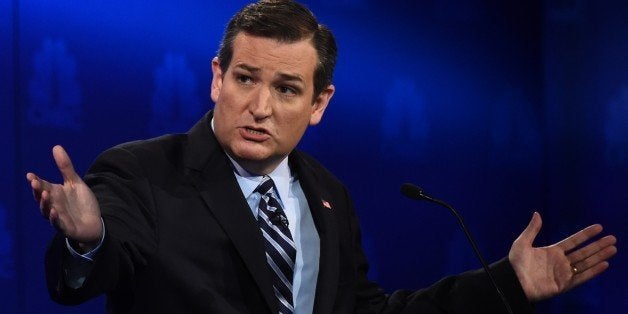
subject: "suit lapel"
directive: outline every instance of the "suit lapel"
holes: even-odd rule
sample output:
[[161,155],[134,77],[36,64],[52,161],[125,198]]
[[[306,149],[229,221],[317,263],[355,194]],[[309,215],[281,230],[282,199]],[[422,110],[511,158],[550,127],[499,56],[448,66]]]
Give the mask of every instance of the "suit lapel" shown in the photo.
[[271,313],[278,313],[276,299],[273,293],[272,283],[265,256],[265,251],[259,228],[244,197],[238,185],[227,157],[220,147],[210,127],[211,111],[190,130],[186,158],[186,166],[189,171],[189,177],[200,193],[204,201],[233,243],[246,265],[268,305]]
[[339,254],[339,249],[337,223],[333,213],[333,204],[328,203],[331,199],[328,191],[324,189],[326,185],[315,170],[305,159],[301,157],[299,152],[295,151],[290,156],[290,166],[296,173],[307,200],[320,240],[320,248],[319,271],[317,282],[316,293],[314,303],[314,313],[331,313],[334,305],[338,282],[339,274],[339,266],[338,262]]

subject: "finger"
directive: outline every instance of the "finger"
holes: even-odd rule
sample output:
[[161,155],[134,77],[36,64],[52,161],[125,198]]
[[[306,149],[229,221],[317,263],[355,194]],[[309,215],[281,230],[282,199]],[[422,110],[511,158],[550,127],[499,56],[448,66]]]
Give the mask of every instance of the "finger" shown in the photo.
[[44,191],[41,195],[41,199],[39,202],[40,212],[43,217],[47,219],[49,216],[51,206],[50,201],[50,195],[48,191]]
[[534,212],[532,217],[528,225],[521,234],[517,240],[522,242],[528,246],[532,246],[533,242],[540,231],[542,224],[542,220],[538,212]]
[[565,251],[570,251],[577,247],[586,241],[590,239],[600,233],[603,229],[601,225],[597,224],[587,227],[568,237],[557,243],[558,247]]
[[28,179],[31,186],[35,200],[39,202],[39,201],[41,197],[41,193],[45,190],[48,185],[46,181],[41,179],[35,175],[31,173],[27,173],[27,181]]
[[68,182],[72,183],[81,179],[76,173],[74,169],[73,165],[69,156],[62,146],[57,145],[53,147],[53,156],[59,170],[63,176],[64,182]]
[[45,191],[44,191],[40,194],[39,203],[39,208],[42,212],[42,214],[46,203],[47,192]]
[[572,277],[572,282],[567,290],[577,286],[597,276],[606,270],[609,266],[608,262],[604,261],[593,266],[579,273]]
[[56,208],[52,208],[50,214],[49,221],[51,226],[55,228],[57,230],[63,233],[67,236],[67,235],[64,224],[62,219],[60,219],[59,214]]
[[40,190],[50,190],[52,184],[45,180],[33,174],[32,175],[29,180],[32,188]]
[[586,259],[600,251],[608,247],[616,244],[617,240],[614,236],[610,235],[589,244],[586,246],[568,254],[567,257],[572,265]]
[[595,267],[599,264],[608,263],[608,260],[614,256],[617,252],[617,248],[615,246],[611,246],[604,249],[600,251],[596,254],[577,264],[578,269],[585,271],[591,268]]
[[44,209],[44,208],[48,207],[51,200],[51,193],[53,185],[44,180],[39,179],[31,181],[31,186],[33,191],[33,195],[36,201],[40,203],[40,209]]
[[43,192],[42,185],[40,181],[36,179],[32,179],[30,182],[31,187],[33,196],[35,200],[35,201],[40,202],[41,198],[41,193]]
[[607,261],[617,253],[617,248],[613,244],[612,246],[608,246],[598,251],[594,254],[590,256],[585,259],[571,265],[576,267],[579,271],[583,271],[595,266],[596,265]]
[[33,181],[34,180],[38,179],[38,176],[33,173],[29,172],[26,174],[26,178],[28,182],[29,180],[29,183]]
[[55,209],[53,208],[51,208],[49,213],[48,218],[49,221],[51,226],[55,226],[56,221],[58,217],[58,215]]

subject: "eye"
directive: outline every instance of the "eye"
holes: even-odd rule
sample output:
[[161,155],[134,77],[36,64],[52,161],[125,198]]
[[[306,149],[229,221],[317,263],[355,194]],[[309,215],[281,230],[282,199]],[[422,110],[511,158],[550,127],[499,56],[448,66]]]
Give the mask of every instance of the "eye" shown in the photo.
[[296,95],[298,94],[298,90],[292,87],[288,86],[279,86],[278,88],[277,86],[277,91],[282,94],[285,95],[289,96]]
[[252,84],[253,80],[250,76],[241,74],[237,74],[239,75],[236,75],[236,81],[242,84],[249,85],[247,84]]

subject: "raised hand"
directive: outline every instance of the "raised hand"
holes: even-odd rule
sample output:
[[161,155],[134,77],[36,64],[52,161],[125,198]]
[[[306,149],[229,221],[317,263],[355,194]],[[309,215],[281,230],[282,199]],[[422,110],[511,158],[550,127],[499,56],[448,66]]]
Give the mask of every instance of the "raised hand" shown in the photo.
[[542,221],[540,215],[535,212],[528,226],[514,242],[509,253],[509,259],[514,269],[526,295],[531,302],[546,299],[569,290],[597,276],[609,267],[608,259],[612,257],[618,250],[615,246],[616,238],[610,235],[601,238],[582,247],[580,246],[597,235],[602,231],[602,226],[598,224],[587,227],[557,243],[546,247],[532,247],[534,240],[541,229]]
[[26,178],[30,182],[35,200],[38,202],[42,216],[46,218],[69,239],[75,241],[83,250],[87,251],[94,247],[100,240],[103,232],[101,222],[99,205],[92,191],[75,171],[68,155],[62,147],[57,145],[53,149],[53,156],[57,166],[63,178],[63,184],[55,184],[42,179],[33,173],[27,173]]

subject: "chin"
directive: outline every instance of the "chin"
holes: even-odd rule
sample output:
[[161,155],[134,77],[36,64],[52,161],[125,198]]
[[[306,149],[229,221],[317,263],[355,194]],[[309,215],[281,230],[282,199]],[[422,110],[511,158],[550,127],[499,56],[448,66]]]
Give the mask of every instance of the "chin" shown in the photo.
[[271,155],[267,151],[258,149],[242,148],[236,148],[231,150],[234,158],[238,160],[247,161],[263,161],[269,159]]

